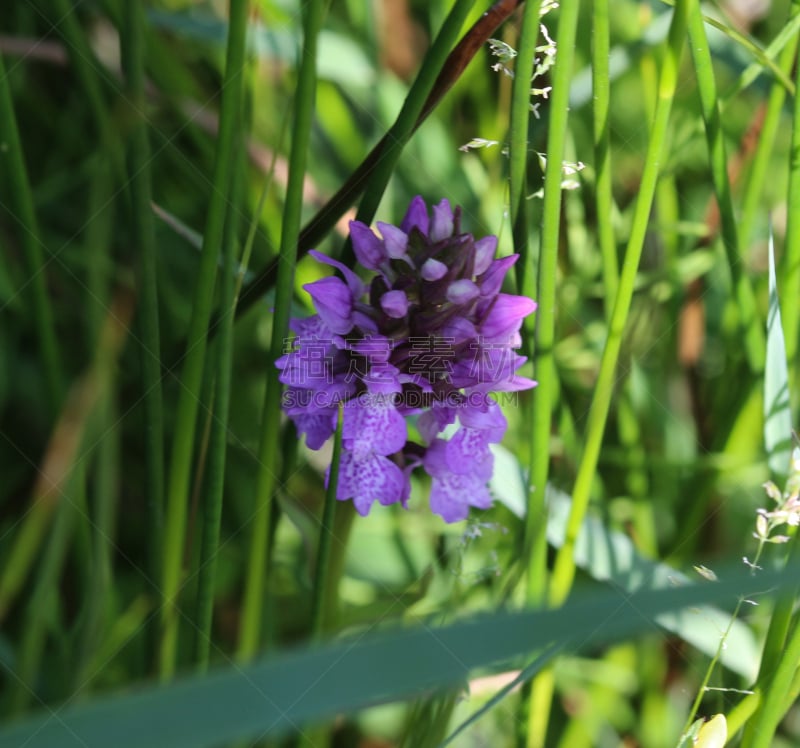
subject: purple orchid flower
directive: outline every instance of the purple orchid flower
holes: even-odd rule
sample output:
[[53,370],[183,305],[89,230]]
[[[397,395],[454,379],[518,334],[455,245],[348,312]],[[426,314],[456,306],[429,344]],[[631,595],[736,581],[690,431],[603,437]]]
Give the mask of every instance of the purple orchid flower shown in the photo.
[[[533,300],[500,292],[503,280],[518,256],[495,258],[497,238],[491,235],[477,240],[460,230],[461,214],[444,199],[430,212],[421,197],[414,197],[400,226],[377,222],[377,233],[359,221],[350,222],[351,239],[357,263],[374,275],[368,283],[343,264],[317,252],[310,253],[320,262],[338,270],[342,277],[329,276],[305,285],[317,313],[306,320],[293,320],[291,326],[296,335],[291,349],[277,361],[281,382],[287,384],[283,407],[311,449],[319,449],[334,432],[339,404],[345,406],[337,499],[353,501],[358,512],[365,516],[374,503],[406,505],[410,495],[410,474],[420,466],[431,478],[430,507],[448,523],[467,519],[471,507],[490,508],[492,501],[487,485],[494,465],[490,445],[501,440],[506,429],[506,418],[488,393],[528,389],[537,383],[516,373],[527,359],[514,351],[520,346],[522,320],[537,308]],[[425,444],[409,442],[406,420],[413,415]]]

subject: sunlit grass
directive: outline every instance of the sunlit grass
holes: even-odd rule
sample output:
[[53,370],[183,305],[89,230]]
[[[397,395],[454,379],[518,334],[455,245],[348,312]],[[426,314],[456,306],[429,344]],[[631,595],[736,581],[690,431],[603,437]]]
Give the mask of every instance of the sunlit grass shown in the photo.
[[[664,4],[439,0],[429,3],[148,3],[113,0],[78,8],[60,0],[47,7],[16,3],[0,20],[0,242],[2,469],[0,496],[0,745],[177,745],[262,744],[281,732],[306,745],[359,745],[372,738],[403,746],[474,745],[675,747],[695,716],[725,715],[730,746],[795,745],[800,654],[796,584],[778,571],[796,555],[792,510],[787,544],[755,539],[757,508],[775,509],[761,484],[786,481],[797,375],[800,109],[794,96],[798,19],[785,2],[772,4],[762,17],[731,17],[690,0]],[[450,526],[427,509],[430,481],[414,472],[408,510],[375,504],[367,518],[335,500],[324,484],[332,449],[309,450],[282,414],[276,359],[285,351],[290,319],[313,311],[302,285],[321,277],[304,253],[313,248],[352,263],[347,220],[399,224],[413,195],[461,206],[464,231],[499,235],[499,255],[522,255],[504,290],[534,297],[540,306],[523,327],[524,373],[539,386],[501,399],[510,427],[494,458],[493,508]],[[116,702],[105,698],[135,685],[145,690]],[[767,282],[772,250],[778,286]]]

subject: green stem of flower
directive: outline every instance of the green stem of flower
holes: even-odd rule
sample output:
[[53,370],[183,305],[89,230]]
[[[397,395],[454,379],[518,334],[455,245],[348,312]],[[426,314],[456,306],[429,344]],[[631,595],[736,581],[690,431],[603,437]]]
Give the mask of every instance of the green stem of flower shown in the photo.
[[[311,635],[313,640],[321,639],[329,622],[325,603],[326,599],[334,599],[336,590],[340,579],[330,574],[329,564],[331,553],[331,546],[334,530],[334,519],[337,502],[336,497],[340,467],[342,444],[343,407],[340,403],[330,469],[321,524],[314,579],[311,622]],[[329,590],[329,584],[335,588]]]

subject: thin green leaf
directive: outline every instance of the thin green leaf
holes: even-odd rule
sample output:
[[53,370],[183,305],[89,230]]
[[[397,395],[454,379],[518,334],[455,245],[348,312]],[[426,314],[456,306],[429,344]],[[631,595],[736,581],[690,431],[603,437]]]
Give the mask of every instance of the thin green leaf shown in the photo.
[[773,235],[770,229],[769,248],[769,304],[767,324],[767,343],[764,382],[764,439],[771,473],[776,476],[785,476],[788,471],[791,448],[792,426],[786,350],[780,312],[775,269]]
[[[745,569],[738,568],[720,576],[726,581],[628,594],[609,589],[599,596],[569,603],[557,610],[492,614],[440,628],[424,626],[346,640],[331,645],[294,652],[244,667],[232,666],[210,675],[190,677],[170,685],[152,686],[131,694],[117,695],[39,715],[0,731],[0,748],[98,747],[203,748],[256,735],[273,738],[297,728],[299,724],[409,697],[463,681],[473,669],[497,664],[549,645],[563,645],[574,650],[620,639],[653,628],[655,618],[688,606],[730,600],[745,592],[752,596],[753,579]],[[783,588],[799,571],[796,565],[784,572],[763,572],[758,581],[758,589]]]

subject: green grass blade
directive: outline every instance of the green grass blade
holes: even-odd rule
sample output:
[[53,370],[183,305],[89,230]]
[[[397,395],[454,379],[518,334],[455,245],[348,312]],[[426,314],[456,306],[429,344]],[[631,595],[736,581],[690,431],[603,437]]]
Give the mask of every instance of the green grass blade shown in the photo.
[[776,278],[773,237],[770,231],[769,252],[769,307],[767,323],[767,344],[764,380],[764,438],[771,475],[780,483],[788,475],[792,441],[792,422],[787,361]]
[[610,46],[609,0],[596,0],[593,4],[592,64],[593,124],[595,183],[595,197],[598,220],[598,241],[602,258],[602,273],[606,316],[610,319],[618,283],[619,269],[613,223],[613,207],[610,143],[610,91],[609,68]]
[[149,571],[153,578],[158,578],[161,560],[161,534],[163,530],[165,457],[164,452],[163,401],[161,381],[159,315],[158,300],[158,275],[154,219],[151,203],[152,198],[151,153],[145,117],[144,72],[144,12],[141,0],[131,0],[125,4],[125,17],[121,32],[122,61],[135,123],[130,137],[129,176],[131,199],[131,222],[132,240],[140,258],[140,300],[139,304],[140,354],[144,408],[145,487],[149,517],[148,526]]
[[[271,337],[270,362],[274,362],[283,353],[289,330],[290,311],[294,289],[294,278],[303,199],[303,184],[315,102],[317,44],[327,5],[324,0],[313,0],[304,9],[303,47],[300,60],[287,190],[283,216],[276,295]],[[269,543],[273,496],[278,469],[277,460],[280,444],[278,437],[281,413],[281,385],[278,371],[271,363],[267,367],[259,452],[259,463],[248,557],[242,615],[239,633],[238,656],[243,659],[250,659],[259,649],[267,567],[270,556]]]
[[[781,276],[782,280],[782,302],[787,361],[791,371],[796,375],[797,371],[798,336],[800,332],[800,269],[800,96],[794,96],[792,131],[790,146],[789,181],[786,206],[787,216],[786,236]],[[797,82],[800,86],[800,65],[796,64]],[[800,18],[799,12],[795,18]]]
[[[509,131],[509,176],[510,212],[514,249],[520,256],[517,272],[518,288],[521,294],[534,299],[536,292],[535,258],[529,241],[528,198],[529,125],[531,106],[531,80],[539,31],[541,2],[528,2],[525,6],[519,38],[512,92]],[[529,498],[531,505],[529,516],[537,519],[525,529],[525,549],[529,556],[529,573],[532,590],[531,599],[543,599],[546,582],[546,542],[544,531],[546,511],[543,502],[543,493],[534,490]],[[532,317],[526,320],[526,342],[533,356],[536,324]],[[534,469],[536,451],[531,449],[530,469]],[[534,396],[533,407],[538,409],[538,391]]]
[[630,308],[634,287],[662,157],[671,107],[676,88],[680,62],[690,7],[695,0],[687,0],[677,4],[672,20],[659,80],[658,99],[629,239],[624,259],[620,281],[589,414],[585,448],[579,465],[573,493],[573,503],[566,531],[564,544],[557,554],[550,593],[551,602],[556,605],[563,603],[570,591],[575,573],[574,549],[577,536],[589,505],[591,485],[595,474],[615,381],[615,372],[626,322]]
[[[646,591],[631,595],[610,590],[597,597],[586,597],[556,610],[511,613],[501,612],[439,628],[425,626],[360,637],[283,655],[249,665],[237,666],[159,686],[153,686],[40,715],[0,730],[0,748],[59,746],[138,748],[143,745],[174,748],[202,748],[257,735],[276,737],[307,721],[322,720],[379,703],[385,703],[463,681],[473,669],[501,663],[549,645],[576,650],[651,630],[656,616],[697,604],[730,601],[742,594],[753,595],[753,578],[738,564],[718,583]],[[784,573],[767,571],[758,579],[758,590],[781,587],[800,570],[794,567]]]
[[[580,4],[577,0],[566,0],[560,4],[556,43],[556,63],[553,71],[544,181],[543,212],[537,273],[537,293],[536,330],[533,355],[535,373],[538,385],[533,394],[534,401],[530,437],[530,478],[526,530],[526,544],[529,550],[526,597],[529,603],[545,603],[547,578],[543,573],[546,567],[546,544],[544,535],[547,513],[545,490],[550,466],[550,438],[556,393],[558,388],[554,352],[555,339],[557,267],[560,236],[563,173],[562,168],[568,128],[569,97],[573,68],[575,40]],[[547,671],[533,682],[529,702],[527,743],[529,747],[544,745],[547,733],[553,689],[552,672]]]
[[231,0],[229,34],[222,98],[219,135],[213,178],[213,188],[201,254],[181,382],[168,480],[163,547],[161,623],[162,633],[159,654],[159,671],[165,679],[174,673],[177,661],[178,621],[177,606],[181,580],[192,456],[199,401],[205,363],[206,341],[213,300],[217,262],[222,241],[231,180],[236,122],[241,115],[243,99],[247,16],[248,4],[246,0]]
[[[435,108],[463,72],[468,64],[501,23],[508,19],[522,0],[497,0],[473,25],[449,55],[415,125],[419,127]],[[338,191],[304,227],[300,233],[297,251],[302,254],[312,248],[330,232],[341,217],[363,191],[366,180],[377,162],[382,159],[386,148],[391,144],[387,133],[371,151]],[[276,283],[277,261],[272,263],[243,288],[237,313],[243,313]]]
[[11,199],[20,227],[20,243],[24,254],[30,289],[32,313],[41,354],[50,409],[53,416],[57,413],[64,396],[64,373],[46,281],[45,266],[42,253],[43,245],[35,212],[32,192],[23,152],[8,78],[3,61],[0,55],[0,126],[6,146],[0,150],[0,163],[9,182]]
[[734,297],[743,335],[744,347],[750,370],[757,373],[763,371],[766,348],[762,324],[757,309],[755,297],[740,254],[737,220],[734,210],[728,172],[728,163],[721,122],[721,114],[709,47],[701,12],[698,4],[693,4],[689,15],[688,26],[710,158],[713,182],[721,219],[721,236],[734,288]]
[[[777,81],[773,81],[771,87],[754,157],[744,188],[739,226],[739,237],[742,249],[746,251],[753,239],[752,233],[757,213],[761,209],[767,176],[770,172],[772,154],[779,128],[787,89]],[[784,70],[791,70],[798,45],[798,35],[796,29],[794,34],[789,38],[780,53],[778,64]],[[800,24],[800,13],[796,13],[788,22],[787,26]]]
[[[219,322],[220,331],[217,341],[216,381],[210,445],[203,517],[195,622],[195,662],[200,670],[207,669],[211,646],[214,593],[225,481],[226,459],[228,443],[228,424],[233,376],[233,353],[235,288],[237,275],[236,249],[243,181],[237,178],[231,192],[231,200],[225,239],[223,246],[223,267],[221,275],[220,305],[222,316]],[[237,157],[241,156],[243,142],[242,122],[235,140]],[[240,160],[239,174],[243,171]]]

